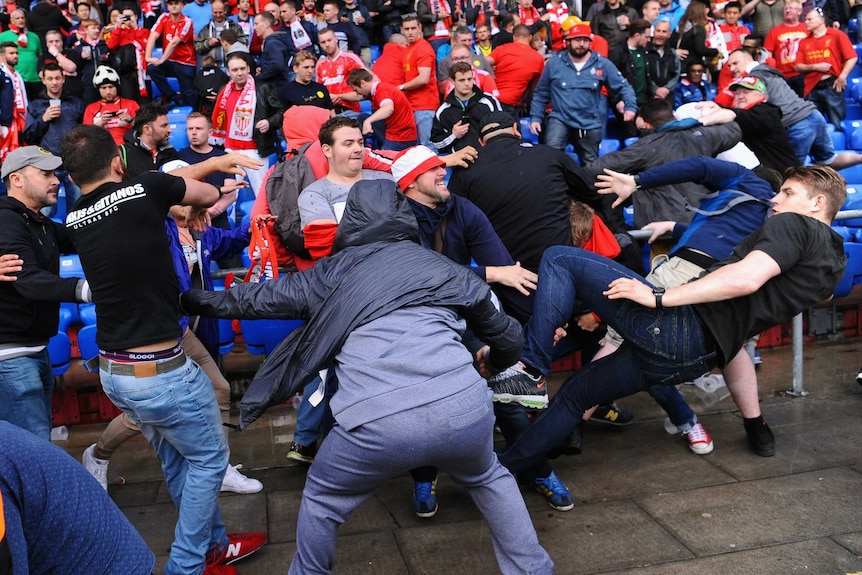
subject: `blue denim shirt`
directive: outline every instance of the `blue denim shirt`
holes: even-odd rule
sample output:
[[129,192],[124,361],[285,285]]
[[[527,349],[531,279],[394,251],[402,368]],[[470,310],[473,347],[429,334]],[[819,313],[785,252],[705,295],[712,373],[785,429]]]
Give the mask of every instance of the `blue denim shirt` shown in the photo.
[[607,87],[613,101],[621,100],[625,102],[625,110],[637,112],[637,104],[634,90],[612,62],[592,51],[582,70],[578,71],[567,51],[563,50],[554,54],[547,62],[539,82],[535,90],[531,104],[531,122],[542,122],[547,104],[551,102],[552,110],[549,115],[576,129],[590,130],[601,128],[606,121],[604,99],[601,90],[603,86]]

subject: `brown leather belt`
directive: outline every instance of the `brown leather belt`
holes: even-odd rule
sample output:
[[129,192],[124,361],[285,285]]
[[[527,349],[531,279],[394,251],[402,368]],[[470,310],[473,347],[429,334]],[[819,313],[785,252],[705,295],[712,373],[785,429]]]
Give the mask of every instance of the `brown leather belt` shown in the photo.
[[167,373],[183,366],[186,361],[186,354],[183,352],[178,355],[167,360],[153,361],[144,361],[124,363],[109,360],[102,357],[99,358],[99,368],[108,372],[119,375],[132,376],[139,378],[153,377],[157,375]]

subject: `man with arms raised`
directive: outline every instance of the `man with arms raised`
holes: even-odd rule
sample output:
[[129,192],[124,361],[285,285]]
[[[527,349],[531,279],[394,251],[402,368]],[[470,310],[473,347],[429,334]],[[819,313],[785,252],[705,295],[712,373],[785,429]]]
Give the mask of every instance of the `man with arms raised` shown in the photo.
[[842,238],[831,229],[830,224],[846,198],[846,181],[830,167],[810,166],[789,169],[779,193],[772,200],[774,215],[735,248],[732,255],[712,266],[702,278],[670,289],[654,288],[638,275],[603,258],[574,248],[554,247],[546,251],[540,268],[535,311],[525,329],[524,369],[512,378],[517,379],[548,372],[556,328],[566,323],[577,300],[588,306],[627,340],[613,357],[595,361],[568,378],[543,415],[501,458],[501,462],[515,472],[542,459],[574,426],[588,407],[632,394],[655,384],[675,385],[695,378],[717,366],[722,368],[738,354],[747,338],[786,321],[810,305],[831,297],[843,275],[846,262]]
[[127,181],[121,155],[110,134],[101,127],[82,125],[71,131],[63,140],[62,155],[73,179],[79,184],[84,194],[66,220],[86,274],[95,287],[93,297],[97,312],[100,380],[107,396],[137,424],[161,460],[168,490],[180,514],[165,571],[165,575],[236,574],[236,569],[225,565],[258,549],[265,542],[265,534],[227,535],[218,508],[218,495],[227,466],[228,449],[212,384],[197,364],[186,357],[179,343],[181,329],[177,318],[182,315],[178,302],[179,289],[164,223],[171,205],[187,205],[189,221],[201,221],[202,211],[216,202],[220,194],[213,186],[197,180],[215,171],[238,173],[237,165],[257,168],[254,161],[239,154],[226,155],[175,171],[180,177],[150,171]]

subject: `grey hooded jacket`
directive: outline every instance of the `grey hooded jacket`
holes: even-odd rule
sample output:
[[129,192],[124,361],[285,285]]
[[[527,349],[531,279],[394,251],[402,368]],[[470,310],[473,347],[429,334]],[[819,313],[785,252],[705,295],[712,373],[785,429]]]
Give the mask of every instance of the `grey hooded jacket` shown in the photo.
[[283,402],[315,378],[321,369],[330,366],[350,334],[357,328],[402,308],[432,306],[449,308],[465,319],[469,328],[492,348],[489,361],[494,368],[503,369],[519,360],[522,345],[520,324],[494,307],[488,286],[471,271],[420,245],[417,223],[405,197],[397,191],[395,183],[386,179],[358,182],[350,191],[344,215],[337,232],[332,256],[320,260],[309,270],[258,284],[243,284],[222,292],[187,291],[181,297],[181,304],[187,313],[228,318],[291,318],[306,319],[307,323],[287,336],[266,360],[256,375],[242,401],[240,427],[248,426],[269,407]]

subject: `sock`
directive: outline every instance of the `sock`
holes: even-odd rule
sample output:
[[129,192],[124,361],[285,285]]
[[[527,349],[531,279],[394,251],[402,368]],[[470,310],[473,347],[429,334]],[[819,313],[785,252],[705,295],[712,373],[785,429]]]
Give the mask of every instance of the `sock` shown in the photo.
[[752,418],[744,418],[744,426],[746,431],[750,433],[755,433],[767,426],[764,421],[762,415]]
[[543,376],[542,372],[531,366],[525,362],[522,362],[523,368],[526,373],[535,379],[541,378]]

